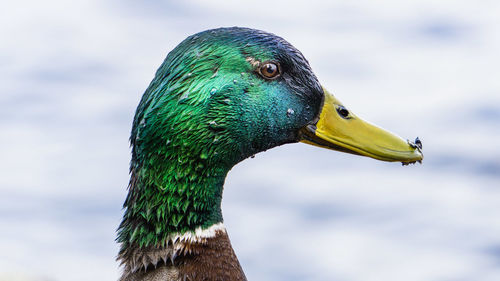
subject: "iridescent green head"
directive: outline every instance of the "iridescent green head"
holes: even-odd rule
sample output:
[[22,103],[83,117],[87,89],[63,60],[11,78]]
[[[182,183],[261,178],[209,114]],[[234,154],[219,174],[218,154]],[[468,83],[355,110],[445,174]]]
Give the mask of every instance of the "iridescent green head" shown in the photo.
[[323,90],[302,54],[286,41],[272,34],[245,28],[221,28],[200,33],[189,37],[180,44],[168,55],[142,99],[137,111],[132,132],[133,160],[142,166],[145,160],[151,161],[151,157],[159,160],[171,157],[171,153],[162,155],[168,146],[177,146],[185,152],[182,156],[197,161],[205,162],[228,169],[240,161],[254,154],[281,144],[298,141],[299,130],[318,117],[323,99]]
[[[234,27],[205,31],[189,37],[168,54],[142,98],[135,115],[131,137],[132,153],[130,190],[124,205],[126,209],[123,222],[120,226],[118,239],[122,244],[122,251],[130,245],[147,246],[162,246],[171,233],[182,233],[200,227],[207,227],[223,220],[220,207],[225,176],[234,165],[250,156],[273,147],[287,143],[302,141],[329,148],[390,161],[416,161],[415,148],[399,138],[366,125],[323,89],[302,54],[285,40],[272,34],[251,29]],[[350,124],[370,134],[357,136]],[[381,144],[376,141],[376,136],[383,136]]]

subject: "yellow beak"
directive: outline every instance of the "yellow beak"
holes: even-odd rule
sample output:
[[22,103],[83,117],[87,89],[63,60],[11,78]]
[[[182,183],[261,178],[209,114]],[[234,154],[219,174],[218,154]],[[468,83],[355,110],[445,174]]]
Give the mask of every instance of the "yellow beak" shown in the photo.
[[404,164],[419,162],[423,159],[423,155],[421,151],[422,146],[418,138],[414,143],[403,139],[398,136],[376,126],[364,121],[349,111],[331,94],[324,90],[325,94],[325,100],[321,111],[319,120],[316,125],[308,125],[302,129],[302,138],[301,142],[334,150],[366,156],[385,161],[398,161]]

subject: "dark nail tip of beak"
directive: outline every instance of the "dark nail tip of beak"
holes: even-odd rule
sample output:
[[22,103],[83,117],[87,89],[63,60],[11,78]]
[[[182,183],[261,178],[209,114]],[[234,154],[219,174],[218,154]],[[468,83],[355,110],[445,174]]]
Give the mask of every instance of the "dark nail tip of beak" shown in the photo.
[[[412,142],[408,140],[407,141],[410,146],[415,149],[421,154],[423,155],[421,151],[423,146],[421,140],[417,137],[414,142]],[[422,164],[422,160],[418,160],[414,161],[406,162],[401,162],[402,164],[402,166],[406,166],[410,164],[414,164],[418,162],[420,164]]]

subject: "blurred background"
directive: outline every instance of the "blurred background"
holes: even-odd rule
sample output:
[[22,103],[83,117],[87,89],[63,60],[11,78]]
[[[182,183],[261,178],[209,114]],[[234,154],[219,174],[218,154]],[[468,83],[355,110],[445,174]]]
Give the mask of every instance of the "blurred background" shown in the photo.
[[299,144],[287,145],[260,154],[237,165],[226,180],[223,208],[225,223],[237,254],[249,280],[433,281],[500,280],[500,1],[303,1],[299,3],[288,1],[134,1],[130,0],[26,1],[20,0],[3,3],[0,14],[0,281],[61,281],[116,280],[121,272],[115,260],[118,247],[114,241],[126,192],[130,154],[128,140],[133,114],[141,96],[167,53],[186,37],[199,31],[224,26],[243,26],[266,30],[287,39],[305,55],[322,84],[359,116],[409,139],[419,136],[423,142],[425,158],[423,165],[402,166]]

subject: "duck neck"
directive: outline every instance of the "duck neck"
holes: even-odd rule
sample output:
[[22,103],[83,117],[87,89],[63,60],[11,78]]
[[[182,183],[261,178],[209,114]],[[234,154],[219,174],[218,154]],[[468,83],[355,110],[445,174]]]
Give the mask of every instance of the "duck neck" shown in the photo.
[[204,171],[197,173],[184,165],[176,165],[170,169],[159,173],[142,169],[138,171],[132,168],[128,194],[124,204],[125,212],[119,231],[119,242],[126,244],[134,243],[140,246],[159,246],[166,245],[168,238],[174,234],[182,234],[189,231],[194,231],[198,228],[207,228],[222,221],[221,203],[223,187],[226,174],[216,170]]
[[[122,244],[118,258],[127,266],[127,263],[137,264],[142,259],[141,255],[154,249],[159,250],[165,249],[157,259],[173,259],[183,250],[184,246],[175,245],[178,242],[187,243],[200,241],[207,238],[212,238],[225,231],[222,222],[221,204],[224,181],[228,170],[211,165],[203,157],[192,160],[178,161],[168,163],[156,161],[142,162],[140,166],[133,158],[131,168],[131,176],[128,195],[124,204],[125,212],[122,222],[119,227],[117,240]],[[155,265],[158,260],[153,260]]]

